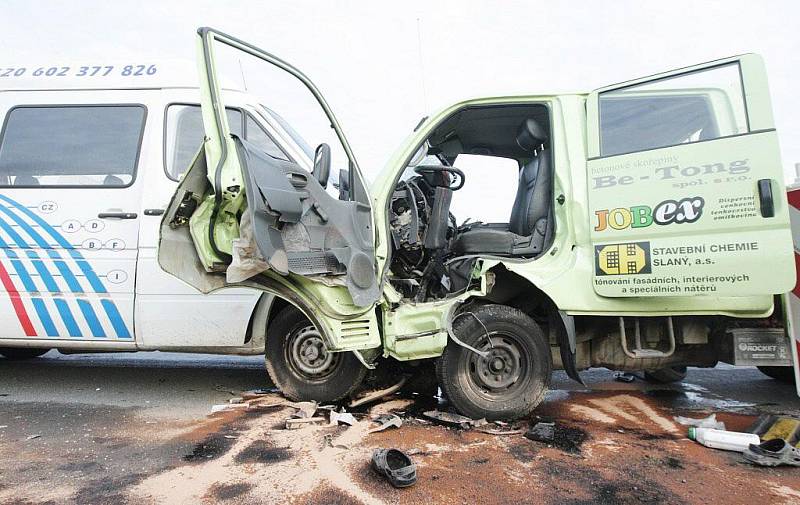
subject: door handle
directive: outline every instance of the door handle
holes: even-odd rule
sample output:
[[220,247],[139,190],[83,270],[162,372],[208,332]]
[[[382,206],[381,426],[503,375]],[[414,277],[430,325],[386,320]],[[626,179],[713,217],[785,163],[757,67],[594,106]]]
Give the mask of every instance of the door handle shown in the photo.
[[98,218],[103,219],[137,219],[137,213],[119,212],[102,212],[97,215]]
[[770,218],[775,216],[773,192],[772,193],[771,179],[761,179],[757,181],[761,216],[765,218]]
[[150,208],[148,209],[144,209],[144,215],[147,216],[159,216],[164,214],[165,213],[165,209],[159,208]]

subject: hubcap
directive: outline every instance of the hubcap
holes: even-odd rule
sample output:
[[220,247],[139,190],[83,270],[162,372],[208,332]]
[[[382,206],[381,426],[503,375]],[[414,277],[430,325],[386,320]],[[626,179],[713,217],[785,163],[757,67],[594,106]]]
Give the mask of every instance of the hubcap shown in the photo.
[[524,353],[514,338],[509,335],[496,332],[491,332],[488,338],[484,338],[476,348],[489,354],[485,358],[471,352],[469,368],[470,375],[476,386],[488,393],[499,393],[507,390],[515,385],[527,366],[523,359]]
[[318,379],[330,374],[338,362],[338,355],[327,351],[320,333],[312,325],[299,329],[290,335],[287,347],[289,362],[296,373],[307,378]]

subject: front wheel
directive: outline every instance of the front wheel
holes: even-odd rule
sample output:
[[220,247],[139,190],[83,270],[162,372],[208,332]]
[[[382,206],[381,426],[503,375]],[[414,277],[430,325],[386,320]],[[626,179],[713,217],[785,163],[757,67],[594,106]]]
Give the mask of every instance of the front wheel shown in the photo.
[[549,344],[541,329],[533,319],[519,310],[504,305],[483,305],[471,311],[459,313],[451,328],[459,340],[485,353],[483,357],[451,341],[437,362],[436,369],[441,388],[450,401],[459,412],[474,419],[485,418],[489,420],[514,419],[530,414],[542,400],[549,386],[552,368]]
[[30,359],[42,356],[50,350],[49,348],[4,348],[0,348],[0,355],[1,355],[10,360],[23,360]]
[[368,371],[351,352],[329,352],[320,333],[311,322],[299,310],[292,306],[288,306],[280,311],[272,321],[267,329],[266,350],[266,369],[273,382],[285,396],[292,400],[312,400],[320,402],[331,402],[339,400],[352,394],[361,383]]

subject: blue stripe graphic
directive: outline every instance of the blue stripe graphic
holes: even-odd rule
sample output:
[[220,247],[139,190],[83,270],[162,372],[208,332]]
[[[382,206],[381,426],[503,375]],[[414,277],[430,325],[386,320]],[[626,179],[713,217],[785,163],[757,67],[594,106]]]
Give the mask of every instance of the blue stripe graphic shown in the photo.
[[[20,278],[26,290],[30,293],[36,293],[38,290],[30,275],[24,265],[18,258],[16,252],[12,250],[4,240],[0,236],[0,248],[4,249],[12,264],[15,271]],[[46,306],[41,298],[33,296],[31,298],[35,310],[41,322],[45,329],[47,336],[52,337],[58,336],[58,331],[51,318]]]
[[[35,251],[30,250],[30,246],[4,219],[0,218],[0,226],[12,239],[19,247],[23,248],[46,287],[49,292],[54,293],[61,293],[55,281]],[[82,334],[66,301],[62,299],[54,299],[57,310],[71,337],[81,337]],[[38,291],[29,277],[30,284],[23,283],[26,289],[30,292]],[[59,336],[57,332],[53,335],[48,332],[48,336]],[[12,252],[17,257],[16,253],[10,250],[6,244],[7,251]],[[55,328],[51,320],[50,325]],[[43,301],[41,306],[45,307]],[[1,206],[0,210],[5,210]]]
[[[68,252],[91,286],[96,293],[104,294],[108,292],[100,279],[79,251],[46,221],[26,207],[0,193],[0,199],[8,203],[25,215],[38,225],[55,240],[57,244]],[[84,292],[75,276],[61,257],[41,236],[33,227],[1,204],[0,210],[12,217],[15,221],[29,233],[39,246],[46,250],[71,290],[77,293]],[[101,303],[116,333],[118,338],[132,338],[130,332],[115,303],[108,299],[101,299]],[[79,306],[86,320],[94,335],[98,337],[106,336],[90,302],[86,300],[78,300]]]
[[106,299],[102,299],[101,303],[110,317],[111,322],[119,338],[131,338],[131,336],[128,329],[119,313],[117,308],[113,301]]

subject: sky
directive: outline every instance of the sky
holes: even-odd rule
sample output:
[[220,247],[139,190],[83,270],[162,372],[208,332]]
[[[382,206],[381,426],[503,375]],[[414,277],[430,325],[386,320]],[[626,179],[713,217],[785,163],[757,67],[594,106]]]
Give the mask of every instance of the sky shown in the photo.
[[195,28],[210,25],[272,52],[303,70],[320,88],[336,114],[368,179],[374,176],[422,117],[464,98],[513,94],[542,94],[563,91],[586,91],[612,83],[745,52],[757,52],[765,57],[787,179],[794,179],[794,163],[800,163],[800,102],[796,95],[800,78],[800,4],[797,0],[749,1],[690,1],[646,2],[626,0],[550,2],[538,1],[405,1],[401,2],[219,1],[139,1],[135,2],[3,0],[0,5],[0,66],[88,59],[194,59]]

